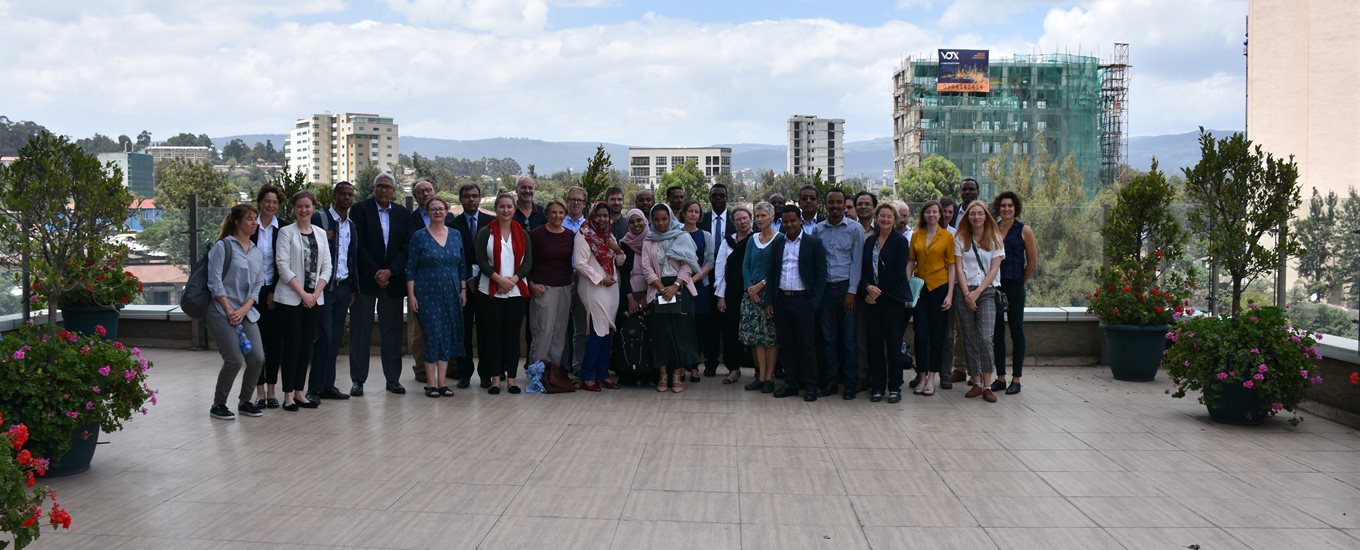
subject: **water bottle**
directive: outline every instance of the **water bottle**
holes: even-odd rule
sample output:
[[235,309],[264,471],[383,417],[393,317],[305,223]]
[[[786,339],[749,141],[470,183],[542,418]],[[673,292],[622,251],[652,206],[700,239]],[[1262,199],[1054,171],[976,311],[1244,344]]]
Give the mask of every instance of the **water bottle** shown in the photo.
[[243,324],[237,324],[235,328],[238,338],[240,347],[243,354],[249,354],[253,349],[252,343],[244,331]]

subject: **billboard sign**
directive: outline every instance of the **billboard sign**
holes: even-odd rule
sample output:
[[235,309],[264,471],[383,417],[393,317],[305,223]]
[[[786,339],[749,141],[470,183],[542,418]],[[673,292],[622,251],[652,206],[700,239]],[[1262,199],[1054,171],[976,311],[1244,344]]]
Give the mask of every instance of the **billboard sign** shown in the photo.
[[990,88],[989,73],[989,50],[938,49],[938,61],[937,92],[975,92],[988,93]]

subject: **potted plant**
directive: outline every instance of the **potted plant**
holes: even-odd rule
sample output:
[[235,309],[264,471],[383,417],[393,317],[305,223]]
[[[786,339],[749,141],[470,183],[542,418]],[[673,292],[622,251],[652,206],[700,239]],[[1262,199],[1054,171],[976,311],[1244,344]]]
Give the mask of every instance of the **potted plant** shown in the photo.
[[112,238],[122,231],[132,196],[123,185],[121,172],[115,165],[101,166],[98,160],[64,137],[44,131],[33,136],[18,152],[18,160],[7,166],[0,166],[0,241],[0,263],[6,263],[12,272],[28,271],[38,283],[37,291],[48,307],[48,324],[55,324],[55,306],[68,306],[64,296],[67,292],[89,293],[91,302],[104,306],[113,306],[105,298],[118,298],[112,290],[105,297],[90,282],[100,276],[103,268],[117,269],[121,274],[122,248]]
[[1243,311],[1242,295],[1253,278],[1271,273],[1301,251],[1295,235],[1283,230],[1301,204],[1297,165],[1290,159],[1278,159],[1255,146],[1240,133],[1218,140],[1201,128],[1201,159],[1195,167],[1185,169],[1187,198],[1197,204],[1188,217],[1193,230],[1205,236],[1208,259],[1225,271],[1231,283],[1231,308],[1224,314],[1211,311],[1210,316],[1185,322],[1166,337],[1176,343],[1163,362],[1177,384],[1173,397],[1183,397],[1188,391],[1201,390],[1200,401],[1209,407],[1210,417],[1219,422],[1258,423],[1281,410],[1293,411],[1307,385],[1321,383],[1321,377],[1309,372],[1311,362],[1321,357],[1313,348],[1316,336],[1294,329],[1282,308],[1250,305]]
[[[137,276],[123,268],[122,259],[126,256],[121,252],[114,257],[102,260],[71,261],[66,270],[72,274],[72,288],[61,295],[60,306],[65,328],[81,334],[94,334],[97,326],[105,327],[104,337],[115,340],[118,336],[119,309],[128,304],[142,291],[143,287]],[[32,284],[34,294],[30,299],[36,308],[48,305],[43,298],[46,287],[39,281]]]
[[1145,381],[1154,379],[1162,357],[1164,335],[1175,314],[1185,312],[1194,274],[1170,268],[1184,253],[1187,234],[1169,210],[1176,194],[1153,159],[1150,171],[1131,180],[1118,190],[1116,202],[1101,229],[1107,266],[1099,270],[1100,287],[1087,295],[1089,312],[1097,316],[1103,328],[1105,350],[1112,376],[1118,380]]
[[44,326],[26,325],[0,339],[0,399],[12,419],[26,424],[33,446],[53,461],[48,475],[57,476],[78,473],[88,469],[100,431],[111,432],[118,430],[136,413],[146,414],[145,403],[156,404],[158,392],[147,385],[147,371],[152,365],[137,348],[127,348],[121,342],[105,339],[105,328],[96,326],[95,335],[83,335],[64,330],[54,333]]
[[0,540],[0,549],[5,549],[13,542],[15,550],[20,550],[39,537],[44,503],[50,499],[51,505],[47,522],[55,529],[59,527],[69,529],[71,522],[70,514],[55,500],[55,493],[45,486],[36,488],[36,477],[45,475],[48,464],[47,460],[33,454],[25,445],[29,438],[27,426],[21,423],[10,425],[4,424],[4,415],[0,413],[0,457],[0,533],[9,533],[9,540]]
[[[1199,317],[1180,324],[1166,336],[1177,343],[1165,356],[1166,369],[1177,385],[1172,397],[1181,398],[1189,391],[1201,391],[1199,401],[1206,405],[1212,420],[1234,424],[1258,424],[1282,410],[1293,412],[1309,386],[1323,382],[1323,378],[1314,372],[1313,364],[1323,358],[1313,347],[1321,336],[1290,326],[1281,307],[1260,307],[1251,302],[1243,315],[1224,317]],[[1295,425],[1300,419],[1297,415],[1289,421]],[[1242,342],[1251,342],[1246,350]]]

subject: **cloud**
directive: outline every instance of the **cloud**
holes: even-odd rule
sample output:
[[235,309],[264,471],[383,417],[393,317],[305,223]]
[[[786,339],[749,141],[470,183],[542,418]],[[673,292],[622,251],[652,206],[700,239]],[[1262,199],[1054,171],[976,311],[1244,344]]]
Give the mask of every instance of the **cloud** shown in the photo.
[[388,8],[402,15],[409,21],[416,23],[442,23],[451,22],[468,29],[486,31],[498,34],[521,34],[541,31],[548,21],[548,3],[544,0],[382,0]]

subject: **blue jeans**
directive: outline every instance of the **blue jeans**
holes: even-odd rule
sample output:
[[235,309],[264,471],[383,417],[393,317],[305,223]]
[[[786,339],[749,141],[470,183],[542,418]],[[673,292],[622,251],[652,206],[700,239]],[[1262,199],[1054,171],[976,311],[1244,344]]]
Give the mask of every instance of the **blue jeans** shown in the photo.
[[588,327],[590,334],[585,349],[579,377],[583,381],[603,381],[607,379],[609,372],[610,346],[611,340],[608,334],[601,336],[595,334],[593,328]]
[[858,389],[859,375],[858,335],[856,329],[857,314],[851,313],[847,315],[844,311],[844,301],[848,291],[848,281],[828,283],[822,301],[819,323],[823,340],[821,344],[826,367],[822,373],[820,383],[822,387],[830,387],[839,382],[845,385],[847,390]]

